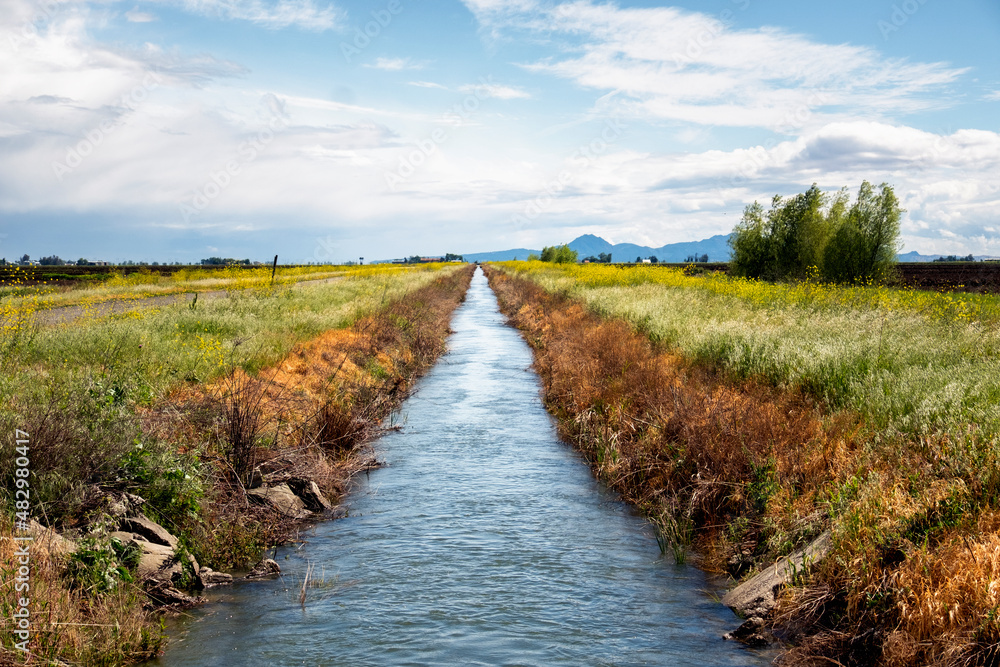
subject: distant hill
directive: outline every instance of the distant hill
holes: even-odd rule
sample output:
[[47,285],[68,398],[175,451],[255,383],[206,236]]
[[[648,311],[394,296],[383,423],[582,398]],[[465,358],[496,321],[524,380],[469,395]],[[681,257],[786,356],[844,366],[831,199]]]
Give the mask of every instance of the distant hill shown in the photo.
[[930,262],[943,256],[941,255],[925,255],[919,254],[916,250],[906,253],[896,255],[899,262]]
[[533,254],[540,255],[541,250],[535,249],[518,248],[509,250],[474,253],[465,253],[461,255],[466,261],[471,262],[506,261],[515,260],[526,260],[529,254]]
[[[669,244],[656,248],[628,243],[613,244],[600,237],[590,234],[586,234],[575,239],[568,244],[570,248],[576,251],[581,259],[588,257],[610,252],[614,262],[632,262],[638,257],[646,258],[655,255],[660,262],[682,262],[691,255],[707,254],[710,261],[728,261],[730,253],[727,243],[729,235],[718,235],[701,241],[685,242]],[[463,257],[468,261],[505,261],[515,259],[525,260],[529,254],[541,254],[541,249],[518,248],[509,250],[475,253],[464,253]]]
[[[628,243],[612,244],[599,236],[586,234],[570,242],[569,247],[577,252],[580,259],[610,252],[613,262],[634,262],[637,257],[645,259],[654,255],[660,262],[671,263],[682,263],[691,255],[708,255],[709,262],[728,262],[731,255],[728,245],[729,235],[718,235],[699,241],[672,243],[656,248]],[[531,254],[540,255],[541,249],[516,248],[508,250],[463,254],[464,259],[473,262],[524,260]],[[907,263],[922,262],[930,262],[943,256],[941,255],[923,255],[915,251],[898,254],[898,261]],[[995,258],[987,256],[975,256],[976,260]]]

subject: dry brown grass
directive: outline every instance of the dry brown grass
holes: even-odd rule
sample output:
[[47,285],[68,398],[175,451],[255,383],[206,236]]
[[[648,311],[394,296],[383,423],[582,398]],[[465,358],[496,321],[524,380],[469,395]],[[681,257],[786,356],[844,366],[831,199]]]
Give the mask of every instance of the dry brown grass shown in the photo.
[[30,591],[14,594],[14,576],[17,560],[14,556],[13,525],[5,519],[0,527],[0,598],[3,602],[3,636],[9,636],[12,610],[6,607],[19,596],[28,595],[31,601],[31,654],[27,656],[5,641],[0,652],[0,664],[37,665],[81,664],[90,665],[119,665],[154,657],[164,640],[159,628],[150,622],[148,611],[143,607],[147,597],[136,586],[122,586],[96,598],[68,588],[64,576],[64,557],[51,552],[45,539],[31,543]]
[[819,567],[783,594],[771,625],[786,643],[782,665],[1000,665],[1000,514],[995,507],[998,493],[997,448],[981,440],[974,426],[963,439],[943,434],[911,440],[871,430],[855,414],[825,412],[803,395],[734,379],[658,348],[625,322],[601,319],[565,297],[548,293],[533,283],[490,268],[487,273],[505,311],[533,345],[548,407],[559,419],[561,433],[583,451],[599,474],[651,516],[669,542],[696,541],[703,566],[740,576],[800,546],[825,529],[833,530],[834,551]]
[[[661,506],[710,532],[735,517],[752,515],[754,522],[762,522],[772,504],[797,504],[809,509],[818,485],[829,479],[852,454],[855,427],[850,418],[827,424],[815,406],[801,396],[789,395],[750,382],[734,385],[705,369],[692,366],[676,356],[658,350],[624,322],[601,320],[575,303],[547,293],[531,283],[490,270],[489,277],[503,307],[536,348],[536,366],[542,376],[548,408],[560,418],[560,431],[588,455],[598,472],[629,499],[655,515]],[[747,485],[745,481],[761,476],[763,471],[772,476],[764,487]],[[804,532],[797,541],[810,537]]]

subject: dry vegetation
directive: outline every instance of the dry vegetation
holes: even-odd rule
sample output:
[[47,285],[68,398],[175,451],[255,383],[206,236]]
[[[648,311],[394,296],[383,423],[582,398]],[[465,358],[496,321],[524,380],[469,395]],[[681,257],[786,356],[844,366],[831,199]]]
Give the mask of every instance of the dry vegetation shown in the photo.
[[[106,534],[115,529],[107,515],[108,499],[127,492],[146,499],[143,511],[180,538],[181,548],[214,569],[245,568],[258,559],[265,548],[295,537],[299,525],[270,509],[248,503],[246,488],[257,476],[269,481],[303,478],[315,481],[334,501],[346,491],[351,475],[374,462],[361,445],[377,434],[416,376],[426,370],[443,349],[450,316],[468,287],[473,267],[433,267],[407,272],[373,267],[339,282],[291,292],[284,285],[253,285],[213,304],[97,319],[66,327],[33,328],[16,303],[11,309],[12,341],[0,361],[8,373],[1,383],[0,428],[11,435],[16,427],[31,434],[32,517],[78,539],[72,556],[35,548],[31,561],[32,656],[27,664],[121,665],[148,658],[160,649],[164,638],[155,606],[135,578],[135,556]],[[13,600],[13,457],[7,442],[0,467],[5,499],[0,525],[1,664],[23,664],[23,655],[13,651],[10,605]]]
[[1000,522],[995,506],[1000,477],[995,442],[970,424],[962,432],[949,420],[947,430],[888,431],[884,422],[873,425],[861,410],[836,409],[806,386],[775,385],[767,376],[728,372],[724,363],[678,355],[678,346],[653,341],[631,323],[592,314],[577,300],[545,290],[507,268],[487,273],[504,309],[533,346],[549,409],[558,416],[562,433],[584,452],[600,475],[647,513],[660,528],[661,545],[681,558],[692,541],[705,567],[742,577],[801,546],[823,531],[832,530],[834,551],[784,593],[771,623],[785,645],[784,664],[848,665],[995,664],[1000,657]]

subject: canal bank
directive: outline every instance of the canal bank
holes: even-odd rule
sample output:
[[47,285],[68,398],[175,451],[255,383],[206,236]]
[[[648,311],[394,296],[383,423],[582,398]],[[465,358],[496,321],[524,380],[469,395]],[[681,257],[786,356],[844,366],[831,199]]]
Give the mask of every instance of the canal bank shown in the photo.
[[[719,638],[734,625],[734,615],[705,593],[709,585],[703,572],[660,555],[651,526],[593,478],[583,457],[558,439],[555,424],[542,405],[530,349],[506,322],[481,273],[476,274],[464,304],[455,312],[448,352],[419,384],[400,412],[403,428],[382,438],[375,447],[387,466],[371,472],[348,497],[349,517],[317,525],[305,544],[277,550],[283,578],[211,592],[214,604],[195,611],[173,629],[170,646],[155,665],[401,665],[405,664],[632,665],[764,665],[770,657]],[[302,601],[302,583],[308,571],[313,582]]]

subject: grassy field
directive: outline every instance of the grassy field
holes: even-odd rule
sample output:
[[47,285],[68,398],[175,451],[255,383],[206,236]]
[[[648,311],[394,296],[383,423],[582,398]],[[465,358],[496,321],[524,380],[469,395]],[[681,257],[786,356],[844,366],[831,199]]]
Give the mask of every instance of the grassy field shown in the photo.
[[[1000,478],[1000,296],[926,292],[872,286],[840,287],[815,283],[771,284],[682,269],[512,262],[497,265],[511,279],[507,308],[536,344],[552,410],[560,416],[564,433],[582,447],[608,479],[658,520],[676,539],[689,535],[701,544],[705,565],[741,576],[800,546],[823,530],[832,530],[835,551],[785,598],[773,622],[791,646],[784,659],[790,664],[932,664],[992,664],[1000,654],[1000,514],[996,513]],[[598,319],[573,314],[574,304],[581,304]],[[545,288],[540,296],[516,280]],[[611,331],[616,320],[626,329]]]
[[962,438],[972,425],[985,437],[997,438],[1000,428],[1000,296],[906,290],[874,286],[842,287],[813,283],[773,284],[712,274],[687,275],[680,269],[509,263],[504,270],[527,276],[547,289],[568,294],[604,316],[623,318],[654,340],[696,361],[719,367],[735,378],[755,378],[786,389],[805,391],[832,410],[852,409],[890,436],[901,433],[914,437],[946,434]]
[[[109,271],[79,276],[77,280],[68,283],[39,270],[14,266],[0,273],[0,299],[8,300],[14,297],[28,297],[37,309],[47,309],[73,305],[92,305],[117,300],[137,300],[153,296],[226,290],[242,290],[248,288],[270,288],[272,284],[272,272],[270,267],[253,268],[238,266],[214,268],[187,267],[166,273],[145,269],[134,271]],[[372,271],[400,271],[405,267],[378,266],[374,267],[350,266],[302,266],[298,267],[278,267],[273,280],[274,285],[290,285],[297,282],[360,274]]]
[[[414,378],[442,351],[450,314],[464,293],[471,271],[463,265],[422,265],[418,267],[375,266],[316,270],[271,280],[270,269],[245,269],[165,278],[136,274],[70,293],[73,299],[140,298],[152,288],[171,290],[227,289],[226,298],[159,308],[142,308],[118,315],[85,317],[66,325],[42,326],[37,317],[61,297],[44,285],[10,287],[0,302],[0,430],[5,433],[0,472],[3,482],[1,605],[12,602],[15,468],[14,429],[30,433],[30,515],[43,524],[79,534],[78,549],[68,562],[38,552],[33,563],[34,647],[36,665],[57,659],[82,664],[123,664],[155,654],[163,639],[145,593],[131,577],[134,565],[104,533],[112,529],[93,498],[127,491],[148,501],[142,510],[181,538],[181,548],[215,569],[247,566],[296,528],[262,510],[248,509],[243,487],[258,463],[275,472],[311,477],[334,499],[344,491],[347,478],[363,463],[355,447],[373,434]],[[11,627],[4,623],[2,659],[10,659]],[[299,281],[336,274],[336,281]]]

